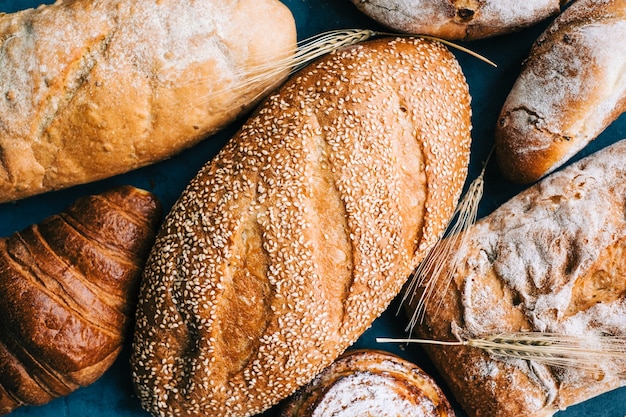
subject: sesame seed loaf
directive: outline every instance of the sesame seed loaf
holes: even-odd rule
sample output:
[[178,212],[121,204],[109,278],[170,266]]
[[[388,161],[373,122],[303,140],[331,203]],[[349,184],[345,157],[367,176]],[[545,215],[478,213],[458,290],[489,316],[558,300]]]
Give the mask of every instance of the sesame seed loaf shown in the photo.
[[351,0],[359,10],[384,25],[398,31],[415,34],[425,34],[451,40],[473,40],[491,37],[517,31],[537,23],[560,12],[562,6],[569,2],[570,0],[455,0]]
[[[195,144],[229,123],[252,103],[269,84],[252,85],[245,89],[237,88],[257,73],[257,67],[292,53],[296,46],[295,22],[290,12],[279,0],[112,0],[106,1],[60,0],[53,4],[9,14],[0,14],[0,182],[0,202],[10,201],[49,191],[110,177],[166,158]],[[273,86],[287,75],[282,71],[268,80]]]
[[[448,291],[427,301],[424,321],[416,330],[420,337],[439,340],[465,340],[522,331],[579,337],[591,346],[596,335],[626,336],[626,283],[624,279],[626,254],[626,141],[623,140],[548,176],[527,190],[516,196],[469,229],[466,247],[442,264],[444,272],[456,264],[457,268],[449,285],[441,283],[439,288],[447,287]],[[552,416],[558,411],[625,384],[626,367],[621,342],[621,358],[613,362],[605,356],[589,351],[585,356],[593,369],[576,367],[585,364],[585,358],[576,358],[566,367],[551,366],[537,361],[498,357],[474,347],[430,346],[427,350],[461,404],[470,417]],[[555,354],[553,349],[545,351],[545,356]],[[564,348],[557,353],[567,353]]]
[[531,183],[560,167],[596,137],[626,110],[626,42],[609,40],[626,38],[626,6],[623,0],[580,0],[575,2],[557,18],[535,42],[524,65],[501,110],[496,129],[496,155],[504,175],[511,180],[520,183]]
[[364,416],[389,417],[454,417],[455,413],[443,392],[436,382],[420,368],[412,363],[388,352],[364,349],[366,350],[352,350],[345,353],[284,403],[282,407],[281,417],[322,417],[326,416],[341,417]]
[[416,39],[380,39],[342,49],[303,69],[275,93],[249,119],[213,161],[208,162],[186,188],[166,218],[147,265],[140,294],[131,362],[134,382],[143,406],[155,416],[246,416],[261,412],[294,392],[332,362],[365,331],[399,291],[412,269],[439,237],[451,217],[466,176],[470,145],[470,96],[463,73],[454,56],[440,43]]

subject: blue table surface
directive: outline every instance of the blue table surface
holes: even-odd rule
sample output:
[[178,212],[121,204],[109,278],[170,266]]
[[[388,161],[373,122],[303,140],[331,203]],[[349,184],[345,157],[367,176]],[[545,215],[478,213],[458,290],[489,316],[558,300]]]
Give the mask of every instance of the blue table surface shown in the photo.
[[[244,121],[240,120],[224,130],[193,148],[161,163],[105,180],[31,198],[14,203],[0,204],[0,236],[5,236],[62,210],[79,196],[102,191],[114,185],[130,184],[150,190],[160,198],[167,211],[199,168],[212,158]],[[465,72],[473,99],[473,144],[469,178],[474,178],[492,147],[494,126],[501,106],[532,43],[549,22],[543,23],[518,33],[487,40],[475,41],[464,45],[496,62],[499,66],[495,68],[464,53],[453,50]],[[104,416],[145,417],[149,414],[142,410],[133,392],[128,364],[129,344],[110,370],[94,384],[40,407],[23,407],[10,414],[16,417],[37,416]],[[299,38],[304,39],[326,30],[344,28],[380,28],[377,24],[357,11],[349,0],[282,0],[295,15]],[[397,300],[357,342],[355,347],[370,347],[383,348],[417,363],[444,386],[437,373],[419,347],[411,346],[381,345],[376,343],[376,336],[403,336],[404,319],[395,315]],[[613,391],[557,413],[557,417],[587,417],[591,416],[626,417],[626,388]],[[479,216],[485,215],[523,189],[504,180],[492,162],[487,168],[485,195],[481,203]],[[601,136],[584,149],[574,160],[620,139],[626,138],[626,117],[623,116],[606,129]],[[12,12],[42,4],[36,0],[0,0],[0,12]],[[459,417],[467,416],[449,394]],[[276,410],[269,410],[264,416],[276,416]]]

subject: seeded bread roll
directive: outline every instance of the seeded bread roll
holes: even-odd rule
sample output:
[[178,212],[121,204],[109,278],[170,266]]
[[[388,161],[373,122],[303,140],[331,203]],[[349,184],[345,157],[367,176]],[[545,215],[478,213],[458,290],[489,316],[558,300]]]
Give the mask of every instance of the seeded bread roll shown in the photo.
[[231,121],[253,102],[255,98],[281,80],[286,74],[278,72],[266,82],[237,89],[258,72],[258,66],[284,57],[295,49],[296,38],[294,21],[288,9],[279,0],[147,0],[143,1],[121,0],[98,1],[82,0],[60,0],[53,4],[10,14],[0,14],[0,189],[0,202],[14,200],[44,192],[101,179],[161,160],[191,146]]
[[626,43],[610,39],[620,40],[626,38],[626,8],[622,0],[579,0],[560,15],[550,27],[537,39],[521,72],[502,108],[496,130],[496,154],[504,175],[513,181],[520,183],[531,183],[560,167],[595,138],[626,109]]
[[467,84],[455,57],[439,43],[416,39],[381,39],[340,50],[301,71],[263,104],[219,154],[196,175],[167,216],[146,266],[138,308],[132,358],[133,378],[143,406],[154,415],[200,416],[249,416],[269,408],[305,384],[349,347],[386,308],[424,253],[440,237],[454,209],[466,176],[470,144],[470,98]]
[[571,0],[527,0],[522,2],[518,0],[358,0],[351,0],[360,10],[382,24],[395,30],[407,33],[431,35],[450,40],[472,40],[491,37],[520,30],[559,13],[562,6]]
[[[605,335],[621,337],[621,359],[615,362],[591,351],[564,367],[549,366],[539,361],[500,358],[474,347],[431,346],[426,349],[469,416],[517,417],[526,416],[548,417],[565,408],[625,384],[626,363],[623,359],[623,339],[626,335],[626,283],[624,279],[626,255],[626,141],[622,141],[553,174],[512,199],[469,229],[465,248],[443,264],[443,271],[449,271],[454,262],[458,267],[449,286],[441,283],[439,288],[448,287],[447,292],[433,297],[426,304],[425,320],[417,329],[420,337],[444,341],[467,340],[514,332],[539,332],[559,334],[558,340],[572,335],[583,340],[582,347],[598,348],[594,336]],[[545,350],[545,359],[560,353],[568,354],[565,349]],[[586,364],[592,369],[577,368]]]
[[283,406],[281,417],[321,417],[326,416],[341,417],[364,416],[389,417],[454,417],[455,413],[441,389],[432,378],[416,365],[388,352],[373,350],[354,350],[345,353],[289,399]]

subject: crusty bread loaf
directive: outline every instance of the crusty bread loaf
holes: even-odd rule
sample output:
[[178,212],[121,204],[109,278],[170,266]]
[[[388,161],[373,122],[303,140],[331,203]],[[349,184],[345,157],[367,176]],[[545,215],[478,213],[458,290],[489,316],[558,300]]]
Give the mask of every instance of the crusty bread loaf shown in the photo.
[[393,417],[454,417],[455,413],[445,395],[437,383],[418,366],[391,353],[375,350],[353,350],[347,352],[326,368],[309,383],[300,389],[282,405],[281,417],[308,417],[319,416],[347,417],[360,416]]
[[99,1],[81,0],[60,0],[54,4],[10,14],[0,14],[0,193],[0,203],[52,190],[101,179],[161,160],[196,143],[230,122],[253,102],[259,94],[281,80],[285,73],[277,73],[266,83],[236,89],[257,72],[258,67],[294,51],[296,39],[294,20],[287,8],[277,0],[157,0],[142,1],[120,0]]
[[247,416],[263,411],[294,392],[339,356],[386,308],[426,250],[438,239],[452,214],[466,176],[470,143],[470,97],[463,73],[453,55],[439,43],[416,39],[381,39],[342,49],[303,69],[257,110],[212,162],[207,163],[187,187],[167,217],[149,259],[142,282],[131,362],[134,381],[143,406],[155,415]]
[[626,9],[623,0],[579,0],[562,13],[535,42],[520,74],[503,106],[496,128],[496,154],[503,173],[510,180],[521,183],[530,183],[553,171],[567,161],[597,136],[626,109],[626,43],[620,40],[626,38]]
[[[598,334],[626,337],[626,283],[624,276],[626,257],[626,141],[622,141],[545,178],[512,199],[468,230],[466,247],[458,255],[457,269],[447,292],[431,299],[426,305],[425,321],[417,329],[420,337],[438,340],[466,340],[513,332],[539,332],[581,337],[584,341]],[[474,347],[454,347],[432,346],[427,350],[469,416],[517,417],[522,416],[550,416],[558,411],[624,384],[626,371],[625,361],[614,363],[599,355],[588,353],[596,369],[591,371],[570,367],[563,368],[548,366],[535,360],[501,359]],[[444,271],[454,266],[450,258],[444,265]],[[580,357],[573,365],[589,362]]]
[[132,323],[140,276],[161,219],[160,206],[155,196],[148,192],[124,185],[98,195],[80,198],[65,211],[0,240],[0,414],[5,414],[22,405],[39,405],[92,383],[104,373],[117,357]]
[[465,0],[352,0],[358,9],[382,24],[395,30],[407,33],[430,35],[450,40],[472,40],[491,37],[520,30],[559,13],[562,6],[570,0]]

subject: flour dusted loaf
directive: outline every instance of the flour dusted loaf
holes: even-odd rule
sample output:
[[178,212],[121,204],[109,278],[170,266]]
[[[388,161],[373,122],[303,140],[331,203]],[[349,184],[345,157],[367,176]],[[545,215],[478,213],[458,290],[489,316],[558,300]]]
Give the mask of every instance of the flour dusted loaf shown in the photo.
[[562,13],[535,42],[521,72],[502,108],[496,129],[496,154],[504,175],[514,182],[530,183],[539,179],[562,165],[594,139],[626,109],[626,43],[614,40],[626,38],[626,6],[623,0],[578,0]]
[[121,186],[97,195],[80,198],[66,210],[0,240],[0,415],[5,415],[21,405],[41,405],[92,383],[106,371],[117,357],[131,328],[141,273],[161,219],[160,203],[152,193],[129,186]]
[[[442,340],[469,339],[520,331],[534,331],[583,337],[584,341],[597,334],[626,337],[626,283],[624,277],[626,238],[626,141],[622,141],[545,178],[511,200],[469,229],[466,247],[458,255],[458,268],[446,293],[432,298],[427,304],[425,320],[417,330],[421,337]],[[427,350],[469,416],[517,417],[522,416],[550,417],[557,411],[623,385],[626,369],[624,362],[612,363],[600,357],[594,358],[597,369],[591,372],[572,368],[555,368],[533,361],[498,359],[477,348],[432,346]],[[450,268],[453,261],[449,260],[443,267]]]
[[410,272],[443,231],[453,211],[466,175],[470,143],[470,97],[463,73],[453,55],[439,43],[416,39],[381,39],[342,49],[303,69],[255,112],[213,161],[206,164],[188,186],[166,218],[146,267],[138,307],[132,358],[133,377],[142,405],[154,415],[248,416],[263,411],[294,392],[334,360],[365,331],[399,291]]
[[251,105],[264,90],[271,88],[287,74],[277,73],[264,82],[239,88],[257,74],[259,66],[285,57],[295,49],[296,38],[294,21],[288,9],[279,0],[112,0],[108,1],[60,0],[54,4],[0,16],[0,202],[15,200],[40,193],[105,178],[164,159],[217,131]]
[[289,399],[283,406],[281,417],[321,417],[325,416],[342,417],[365,416],[388,417],[454,417],[455,413],[441,389],[434,380],[416,365],[391,353],[375,350],[353,350],[345,353]]
[[569,2],[570,0],[455,0],[351,0],[359,10],[384,25],[395,30],[407,33],[430,35],[450,40],[472,40],[496,36],[520,30],[559,13],[562,6]]

